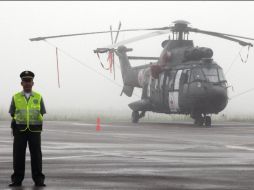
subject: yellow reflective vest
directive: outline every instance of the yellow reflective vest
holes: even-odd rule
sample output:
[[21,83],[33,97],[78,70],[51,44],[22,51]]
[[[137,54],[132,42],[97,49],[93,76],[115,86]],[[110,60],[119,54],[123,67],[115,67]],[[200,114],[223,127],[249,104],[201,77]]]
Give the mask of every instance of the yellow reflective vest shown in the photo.
[[42,125],[43,117],[40,111],[41,109],[41,95],[38,93],[33,91],[31,94],[30,99],[29,97],[28,101],[22,91],[14,95],[15,110],[14,119],[16,123],[17,128],[21,131],[25,131],[28,130],[32,132],[41,132],[42,128]]

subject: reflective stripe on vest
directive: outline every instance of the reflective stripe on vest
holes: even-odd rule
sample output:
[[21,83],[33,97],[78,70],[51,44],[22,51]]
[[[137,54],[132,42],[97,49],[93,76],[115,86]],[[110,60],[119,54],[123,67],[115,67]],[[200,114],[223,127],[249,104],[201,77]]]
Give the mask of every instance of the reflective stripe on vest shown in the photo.
[[40,112],[41,108],[40,106],[41,104],[41,96],[39,93],[33,92],[28,101],[26,99],[23,93],[21,92],[18,93],[14,95],[15,111],[14,118],[16,122],[17,125],[22,125],[26,126],[26,128],[20,131],[26,131],[27,129],[31,131],[32,132],[39,132],[42,130],[37,131],[33,131],[30,129],[30,125],[36,126],[37,125],[42,125],[43,118]]

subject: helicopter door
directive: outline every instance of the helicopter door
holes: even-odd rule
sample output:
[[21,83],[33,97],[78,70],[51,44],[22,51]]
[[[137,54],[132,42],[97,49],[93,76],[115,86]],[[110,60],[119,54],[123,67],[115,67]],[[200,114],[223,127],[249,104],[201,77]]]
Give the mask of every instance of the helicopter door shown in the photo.
[[159,110],[162,106],[163,108],[163,84],[164,76],[164,72],[163,72],[161,73],[160,73],[158,78],[156,79],[155,80],[155,90],[154,97],[151,99],[154,99],[154,103],[160,107]]
[[154,78],[153,80],[152,76],[150,76],[149,79],[147,90],[147,97],[149,97],[150,98],[152,94],[152,92],[150,92],[154,89],[151,88],[154,83]]
[[182,95],[186,95],[188,92],[188,88],[189,84],[188,86],[190,75],[190,69],[185,69],[187,70],[183,70],[180,80],[180,93],[182,93]]
[[160,84],[162,75],[160,75],[159,78],[154,78],[151,76],[150,75],[149,82],[147,92],[147,97],[149,97],[152,102],[157,105],[160,105],[162,102],[161,93],[161,89]]
[[182,72],[180,79],[180,84],[179,88],[178,101],[181,112],[182,111],[186,110],[186,107],[188,107],[188,104],[190,100],[188,95],[189,87],[190,70],[191,69],[184,69]]
[[178,70],[175,77],[174,86],[174,90],[169,92],[169,107],[171,112],[178,112],[179,108],[178,100],[179,96],[179,92],[180,80],[182,72],[182,70]]

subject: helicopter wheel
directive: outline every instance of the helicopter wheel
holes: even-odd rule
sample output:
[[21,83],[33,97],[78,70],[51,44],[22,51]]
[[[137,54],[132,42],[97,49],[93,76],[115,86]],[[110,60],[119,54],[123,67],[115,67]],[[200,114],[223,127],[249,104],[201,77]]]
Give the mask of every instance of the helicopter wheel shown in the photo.
[[211,125],[211,117],[209,116],[205,116],[205,126],[210,127]]
[[201,116],[196,118],[195,117],[194,124],[198,126],[203,126],[204,122],[204,117]]
[[140,116],[139,117],[139,112],[137,111],[133,111],[132,114],[132,123],[138,123]]

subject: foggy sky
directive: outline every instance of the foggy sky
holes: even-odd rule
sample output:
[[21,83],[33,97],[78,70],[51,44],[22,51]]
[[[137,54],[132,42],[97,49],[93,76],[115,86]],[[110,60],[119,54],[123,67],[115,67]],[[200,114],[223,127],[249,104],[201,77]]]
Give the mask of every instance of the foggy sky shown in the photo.
[[[122,29],[134,28],[161,27],[170,25],[173,21],[181,19],[189,21],[192,27],[202,29],[245,36],[254,37],[254,28],[252,24],[254,2],[151,2],[74,2],[0,2],[0,39],[1,53],[0,60],[1,64],[0,87],[0,108],[5,114],[8,110],[12,95],[16,92],[21,90],[19,74],[24,70],[31,70],[36,74],[34,90],[42,93],[49,115],[57,110],[72,111],[94,110],[100,112],[100,110],[122,110],[131,112],[127,104],[140,98],[135,96],[129,98],[124,95],[119,96],[122,89],[64,54],[59,52],[60,75],[61,89],[57,86],[56,63],[55,48],[44,42],[31,42],[27,39],[34,37],[52,35],[108,30],[111,24],[116,29],[118,22],[122,21]],[[227,72],[232,62],[236,58],[235,62],[226,76],[228,83],[234,87],[234,92],[229,88],[229,95],[232,96],[254,87],[254,50],[250,48],[249,61],[245,64],[241,62],[238,53],[241,48],[240,44],[200,34],[190,34],[195,46],[205,46],[213,49],[215,61]],[[92,51],[98,47],[104,47],[111,43],[109,34],[94,35],[48,40],[81,61],[106,77],[113,79],[113,75],[101,68],[97,57]],[[154,38],[127,45],[135,50],[130,55],[149,56],[158,56],[162,50],[160,43],[169,35],[163,35]],[[221,113],[230,114],[254,114],[254,91],[247,94],[231,100],[226,109]],[[119,41],[143,34],[147,32],[135,32],[131,33],[120,33]],[[117,74],[115,83],[122,84],[118,60],[116,70]],[[241,56],[246,57],[247,49],[243,47]],[[140,94],[140,90],[135,89],[135,94]],[[138,63],[132,62],[133,67]]]

